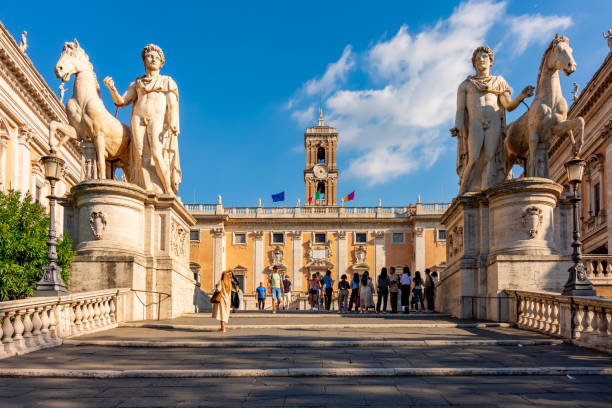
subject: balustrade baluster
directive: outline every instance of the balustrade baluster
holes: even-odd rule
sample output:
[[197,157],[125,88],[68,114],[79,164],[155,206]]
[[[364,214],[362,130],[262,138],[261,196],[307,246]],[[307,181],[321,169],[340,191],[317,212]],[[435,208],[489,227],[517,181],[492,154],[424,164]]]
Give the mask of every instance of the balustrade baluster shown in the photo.
[[41,316],[41,320],[42,324],[41,329],[41,338],[42,336],[43,343],[47,343],[50,341],[49,324],[49,320],[48,311],[47,307],[42,306],[41,311],[40,310]]
[[603,321],[605,324],[605,331],[602,330],[602,336],[606,336],[607,337],[612,336],[612,309],[606,308],[604,311]]
[[83,301],[81,304],[82,314],[83,312],[82,323],[82,331],[84,332],[90,330],[89,311],[87,301]]
[[23,333],[25,329],[21,316],[25,314],[25,310],[17,310],[13,323],[14,333],[13,338],[13,342],[15,346],[16,351],[19,352],[25,351],[26,347],[25,345],[25,341],[23,337]]
[[112,319],[110,313],[110,303],[112,299],[112,297],[108,297],[105,301],[105,320],[107,325],[113,324],[112,323]]
[[593,277],[594,269],[593,263],[592,261],[588,261],[586,262],[587,276],[589,277]]
[[89,328],[91,329],[95,329],[96,327],[94,319],[95,315],[95,311],[93,305],[93,300],[89,300],[87,304],[88,316],[88,320]]
[[594,331],[593,322],[594,324],[594,314],[593,307],[588,305],[584,305],[585,309],[586,309],[585,314],[585,326],[583,332],[588,333],[590,333]]
[[40,315],[41,310],[42,312],[42,307],[36,307],[32,315],[33,329],[32,333],[33,337],[33,342],[38,346],[44,344],[44,340],[42,337],[41,329],[42,325],[42,321]]
[[69,304],[67,306],[70,312],[70,317],[69,319],[70,323],[69,332],[71,336],[75,335],[77,331],[76,324],[76,314],[74,304]]
[[598,261],[597,264],[596,273],[597,273],[596,277],[602,277],[604,269],[601,261]]
[[74,304],[76,318],[75,323],[76,332],[79,333],[83,332],[84,329],[83,324],[84,312],[83,314],[82,306],[83,302],[78,302]]
[[549,333],[551,332],[552,328],[552,300],[548,299],[550,300],[546,300],[545,305],[545,311],[546,309],[545,318],[545,323],[544,330]]
[[117,321],[116,316],[116,303],[118,296],[114,296],[111,298],[110,305],[110,311],[109,315],[111,319],[111,323],[115,323]]
[[33,324],[30,315],[34,312],[34,308],[28,308],[25,312],[23,321],[24,327],[24,332],[23,336],[25,341],[26,349],[30,349],[35,346],[33,340],[33,336],[32,332],[33,328]]
[[52,340],[60,339],[59,338],[57,327],[58,322],[57,315],[57,307],[59,306],[53,305],[49,305],[47,311],[48,309],[49,323],[49,335]]
[[93,320],[95,327],[101,327],[102,325],[100,319],[100,315],[101,313],[99,305],[100,303],[100,298],[95,298],[92,304],[94,311],[94,316]]
[[3,334],[2,342],[4,346],[5,353],[10,356],[15,355],[16,353],[15,346],[13,343],[13,338],[12,338],[14,331],[13,325],[11,321],[11,316],[15,316],[15,311],[11,312],[7,312],[3,313],[3,322],[2,326]]
[[[2,342],[3,333],[2,324],[0,324],[0,359],[6,357],[6,354],[3,343]],[[0,318],[2,318],[2,314],[0,314]]]
[[519,304],[519,311],[518,322],[519,326],[524,326],[526,321],[526,305],[525,300],[522,296],[518,298]]
[[574,339],[578,339],[582,336],[584,315],[584,311],[581,305],[576,305],[576,309],[574,315],[574,330],[573,337]]
[[559,329],[560,331],[559,320],[559,303],[555,302],[553,302],[552,309],[552,314],[551,333],[556,335],[560,335]]

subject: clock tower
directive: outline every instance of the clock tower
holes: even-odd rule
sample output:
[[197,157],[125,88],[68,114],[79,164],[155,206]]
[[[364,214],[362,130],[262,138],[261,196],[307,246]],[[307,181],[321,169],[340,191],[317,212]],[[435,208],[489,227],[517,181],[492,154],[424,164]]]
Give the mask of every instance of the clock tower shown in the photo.
[[[324,121],[322,108],[320,109],[318,123],[316,126],[308,127],[304,136],[304,142],[306,153],[306,166],[304,172],[306,203],[308,205],[337,206],[337,190],[338,172],[336,160],[336,151],[338,139],[338,134],[335,127],[326,126]],[[316,200],[317,192],[319,193],[319,198]]]

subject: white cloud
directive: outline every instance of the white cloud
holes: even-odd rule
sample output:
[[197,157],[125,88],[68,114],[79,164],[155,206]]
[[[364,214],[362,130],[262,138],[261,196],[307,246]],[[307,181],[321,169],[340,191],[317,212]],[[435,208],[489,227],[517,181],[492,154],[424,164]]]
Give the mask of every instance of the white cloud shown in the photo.
[[347,73],[353,68],[355,63],[352,54],[352,47],[348,44],[344,49],[342,54],[338,61],[329,64],[324,74],[321,78],[314,78],[307,81],[303,86],[303,92],[307,95],[319,95],[326,96],[333,92],[346,78]]
[[297,121],[301,126],[311,123],[314,117],[314,104],[309,105],[306,109],[301,110],[297,110],[291,113],[291,117]]
[[[363,62],[356,68],[367,74],[372,85],[359,89],[335,89],[326,99],[326,121],[339,129],[341,146],[344,152],[352,151],[354,155],[344,176],[366,180],[369,185],[378,184],[432,165],[444,149],[455,148],[448,131],[455,115],[457,86],[472,72],[471,55],[476,47],[486,43],[487,36],[494,28],[507,24],[506,3],[490,0],[466,1],[458,6],[449,17],[413,34],[409,26],[403,24],[392,38],[379,41],[363,52],[359,58],[347,47],[338,61],[329,65],[324,75],[306,82],[292,98],[292,114],[301,124],[314,119],[313,103],[323,83],[333,84],[329,88],[340,87],[357,60]],[[519,36],[519,43],[528,44],[536,40],[522,31],[511,35]],[[563,17],[548,18],[535,15],[554,27]],[[522,21],[535,16],[521,16]]]
[[571,17],[565,16],[544,16],[537,14],[533,15],[523,15],[509,18],[510,28],[510,33],[517,37],[514,46],[515,54],[521,54],[532,44],[543,44],[551,40],[552,34],[559,30],[566,29],[573,24]]

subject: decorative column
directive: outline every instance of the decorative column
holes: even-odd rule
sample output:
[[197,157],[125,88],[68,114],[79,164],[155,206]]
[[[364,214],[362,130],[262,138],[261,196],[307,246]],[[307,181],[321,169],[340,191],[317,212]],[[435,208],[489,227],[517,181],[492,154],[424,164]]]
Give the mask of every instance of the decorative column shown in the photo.
[[5,190],[4,184],[6,176],[6,150],[8,146],[8,135],[2,134],[0,132],[0,192]]
[[415,260],[415,271],[420,271],[423,277],[425,266],[425,245],[424,228],[420,227],[415,227],[414,232],[415,238],[414,242]]
[[337,273],[336,282],[340,282],[340,276],[343,274],[347,274],[348,270],[348,248],[346,236],[346,231],[336,231],[337,241]]
[[303,256],[302,239],[302,231],[293,231],[289,234],[292,239],[292,256],[291,279],[293,291],[301,291],[302,289]]
[[213,237],[213,264],[212,285],[213,289],[220,278],[223,271],[223,260],[224,256],[223,249],[223,242],[225,233],[223,228],[220,227],[211,229],[211,233]]
[[34,134],[28,125],[24,125],[19,128],[17,148],[15,150],[16,160],[15,189],[23,193],[27,192],[29,189],[29,176],[31,164],[30,161],[30,143]]
[[264,235],[263,231],[253,231],[254,245],[254,256],[253,279],[254,279],[253,286],[255,288],[259,286],[259,282],[264,282],[265,286],[264,263]]
[[[377,278],[380,271],[386,264],[385,243],[385,235],[384,231],[374,231],[374,260],[375,266],[374,277]],[[372,282],[378,282],[374,278]]]

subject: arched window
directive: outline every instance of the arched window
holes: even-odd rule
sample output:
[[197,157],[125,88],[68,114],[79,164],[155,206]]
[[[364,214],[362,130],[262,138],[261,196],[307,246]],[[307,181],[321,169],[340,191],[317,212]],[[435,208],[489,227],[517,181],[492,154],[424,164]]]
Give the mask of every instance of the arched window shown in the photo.
[[317,185],[317,190],[319,193],[319,198],[320,200],[324,200],[325,198],[325,185],[323,182],[319,182]]
[[319,147],[317,151],[317,163],[325,163],[326,157],[325,150],[323,147]]

